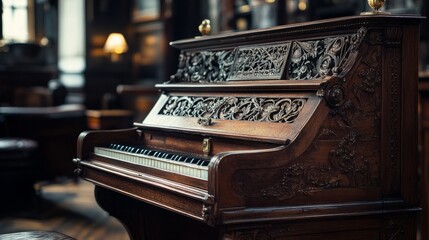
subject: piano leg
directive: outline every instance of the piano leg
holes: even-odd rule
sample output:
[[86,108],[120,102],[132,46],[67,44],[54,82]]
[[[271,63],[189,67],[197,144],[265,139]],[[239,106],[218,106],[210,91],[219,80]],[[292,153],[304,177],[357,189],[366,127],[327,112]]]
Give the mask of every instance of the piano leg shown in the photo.
[[204,239],[219,239],[219,231],[205,224],[183,216],[123,195],[99,186],[95,186],[95,197],[98,204],[112,216],[116,218],[124,225],[128,232],[131,240],[150,240],[173,239],[181,240]]

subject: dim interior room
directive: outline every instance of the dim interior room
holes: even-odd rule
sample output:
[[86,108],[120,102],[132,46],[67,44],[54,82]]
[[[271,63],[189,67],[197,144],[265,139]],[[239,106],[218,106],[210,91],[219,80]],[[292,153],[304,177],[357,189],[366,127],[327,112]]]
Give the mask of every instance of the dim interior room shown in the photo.
[[0,239],[326,239],[413,239],[420,240],[429,239],[429,73],[429,5],[425,0],[65,0],[0,0],[0,190]]

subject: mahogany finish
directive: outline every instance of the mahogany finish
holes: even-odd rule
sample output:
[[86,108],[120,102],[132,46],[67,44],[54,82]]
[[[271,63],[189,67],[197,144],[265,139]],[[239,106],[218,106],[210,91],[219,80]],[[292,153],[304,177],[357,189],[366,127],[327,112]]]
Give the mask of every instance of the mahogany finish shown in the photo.
[[421,185],[422,211],[422,230],[421,228],[422,235],[422,239],[428,239],[429,235],[429,195],[429,191],[427,190],[429,186],[429,146],[429,111],[428,113],[429,105],[429,74],[423,73],[419,75],[419,88],[421,108],[420,117],[421,115],[421,124],[420,122],[421,130],[420,132],[421,136],[421,172],[422,178]]
[[[177,72],[167,83],[156,85],[162,92],[157,103],[144,121],[132,129],[84,132],[78,139],[77,173],[83,178],[96,184],[96,198],[101,207],[124,223],[132,239],[385,239],[416,239],[416,219],[419,212],[417,189],[417,68],[419,17],[405,16],[357,16],[215,36],[207,36],[170,43],[181,50]],[[111,143],[147,147],[162,152],[177,152],[211,160],[207,168],[207,179],[184,175],[160,168],[143,166],[95,153],[94,147],[107,147]]]

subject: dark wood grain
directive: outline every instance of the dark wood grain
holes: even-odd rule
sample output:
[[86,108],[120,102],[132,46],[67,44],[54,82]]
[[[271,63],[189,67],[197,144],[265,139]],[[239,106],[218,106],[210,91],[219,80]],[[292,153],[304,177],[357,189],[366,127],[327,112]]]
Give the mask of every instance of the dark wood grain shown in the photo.
[[[416,221],[419,211],[417,185],[417,65],[418,16],[357,16],[221,35],[176,41],[170,44],[182,50],[177,73],[167,82],[156,86],[163,91],[157,103],[144,121],[136,124],[134,129],[86,134],[81,135],[77,162],[79,175],[97,185],[97,201],[124,223],[133,239],[167,239],[172,237],[148,223],[146,219],[153,218],[160,222],[176,219],[181,229],[174,236],[198,239],[209,237],[220,239],[373,239],[387,240],[415,239],[417,230]],[[110,142],[131,143],[168,152],[172,150],[210,158],[207,179],[195,181],[172,172],[124,164],[115,164],[115,159],[102,159],[91,155],[94,147]],[[116,207],[128,201],[132,209],[125,209]],[[202,146],[210,142],[210,151]],[[300,99],[300,104],[293,104],[293,99]],[[197,233],[194,237],[188,235],[190,231]],[[189,230],[182,222],[194,229]],[[284,105],[278,103],[292,102]]]

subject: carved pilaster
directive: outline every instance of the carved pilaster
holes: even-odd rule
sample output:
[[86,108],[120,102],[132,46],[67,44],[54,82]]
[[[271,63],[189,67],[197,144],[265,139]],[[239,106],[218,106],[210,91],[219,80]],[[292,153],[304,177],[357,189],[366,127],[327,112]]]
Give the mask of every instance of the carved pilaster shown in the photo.
[[[401,49],[402,29],[398,27],[392,27],[386,29],[384,33],[384,44],[386,53],[387,69],[386,69],[389,74],[384,77],[385,85],[388,90],[386,103],[390,104],[385,108],[389,109],[388,114],[389,121],[387,127],[389,131],[389,141],[388,154],[386,155],[387,159],[390,159],[390,169],[389,174],[392,176],[399,176],[401,175],[399,171],[400,167],[400,142],[401,134],[400,130],[401,122],[401,100],[402,96],[401,91]],[[390,191],[398,193],[400,188],[400,177],[395,177],[391,179]]]

